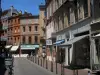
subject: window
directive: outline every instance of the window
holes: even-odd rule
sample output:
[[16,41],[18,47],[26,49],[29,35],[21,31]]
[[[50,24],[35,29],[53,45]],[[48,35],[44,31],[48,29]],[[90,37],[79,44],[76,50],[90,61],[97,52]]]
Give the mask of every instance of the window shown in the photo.
[[16,24],[16,20],[15,18],[15,22]]
[[7,22],[10,23],[10,20]]
[[57,23],[58,27],[57,30],[58,32],[60,28],[59,21],[59,15],[57,18]]
[[66,10],[64,13],[64,26],[65,28],[68,27],[68,18]]
[[12,41],[12,36],[11,39]]
[[25,32],[25,27],[23,27],[23,32]]
[[25,36],[23,36],[23,40],[22,38],[23,41],[23,45],[25,42]]
[[78,0],[78,5],[77,3],[78,9],[78,20],[81,20],[83,17],[83,8],[81,0]]
[[12,32],[12,27],[11,30]]
[[31,42],[32,40],[30,39],[32,39],[30,35],[29,38],[29,44],[33,43]]
[[35,26],[35,31],[38,31],[38,26]]
[[38,43],[38,36],[35,36],[35,37],[34,41],[35,39],[35,43]]
[[8,39],[9,41],[9,36]]
[[15,34],[16,32],[16,27],[15,29]]
[[20,23],[20,19],[18,19],[18,23]]
[[31,26],[29,26],[29,31],[31,31]]
[[84,17],[88,17],[88,0],[84,0]]
[[19,38],[18,36],[18,40],[19,42]]
[[16,38],[15,36],[15,40],[16,42]]

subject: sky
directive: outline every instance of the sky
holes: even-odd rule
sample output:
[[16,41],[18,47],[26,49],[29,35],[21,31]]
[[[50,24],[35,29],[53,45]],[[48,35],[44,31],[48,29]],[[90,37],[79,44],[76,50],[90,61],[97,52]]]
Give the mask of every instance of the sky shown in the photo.
[[14,6],[14,9],[15,7],[18,11],[22,10],[23,13],[25,9],[26,11],[33,14],[34,15],[38,15],[39,13],[39,5],[41,4],[45,4],[45,0],[2,0],[2,9],[5,10],[10,8],[10,6]]

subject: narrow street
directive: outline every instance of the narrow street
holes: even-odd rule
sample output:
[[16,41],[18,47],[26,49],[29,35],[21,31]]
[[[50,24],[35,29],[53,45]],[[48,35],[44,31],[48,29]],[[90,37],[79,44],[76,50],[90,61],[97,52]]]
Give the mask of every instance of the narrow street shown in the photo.
[[25,58],[22,58],[18,57],[14,59],[14,75],[55,75],[53,74],[47,70],[33,63]]

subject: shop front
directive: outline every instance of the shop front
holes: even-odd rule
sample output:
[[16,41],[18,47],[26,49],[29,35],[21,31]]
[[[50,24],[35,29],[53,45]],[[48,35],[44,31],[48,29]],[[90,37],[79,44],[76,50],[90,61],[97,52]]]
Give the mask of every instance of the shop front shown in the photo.
[[21,54],[34,54],[32,55],[37,54],[37,50],[39,49],[39,45],[22,45],[20,46]]
[[100,71],[100,22],[96,22],[98,23],[91,24],[91,70],[94,71]]
[[13,45],[10,50],[11,53],[14,54],[18,54],[19,48],[21,46],[17,45]]

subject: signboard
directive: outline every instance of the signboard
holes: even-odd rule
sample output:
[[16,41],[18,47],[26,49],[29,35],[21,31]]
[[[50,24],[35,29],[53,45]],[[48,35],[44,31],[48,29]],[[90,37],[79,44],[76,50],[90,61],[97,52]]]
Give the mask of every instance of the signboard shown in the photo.
[[46,45],[52,45],[52,40],[46,40]]
[[34,45],[21,45],[21,49],[28,50],[26,49],[30,49],[34,50],[35,49]]
[[21,49],[27,50],[28,49],[35,50],[33,49],[39,48],[39,45],[21,45]]

